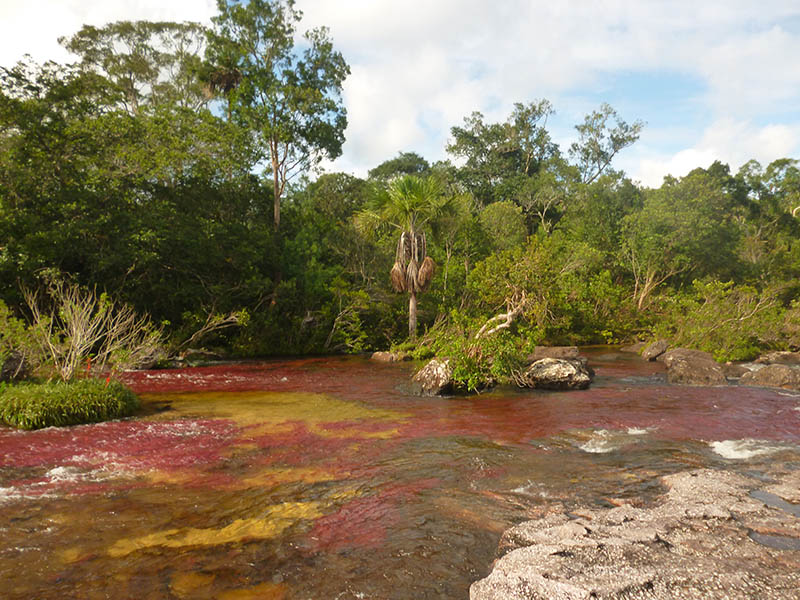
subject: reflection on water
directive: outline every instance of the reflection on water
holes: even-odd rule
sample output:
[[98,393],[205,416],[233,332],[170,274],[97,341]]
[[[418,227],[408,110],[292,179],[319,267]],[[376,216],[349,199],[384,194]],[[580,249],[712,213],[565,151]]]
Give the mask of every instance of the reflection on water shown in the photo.
[[778,461],[793,469],[800,458],[800,400],[797,395],[752,388],[697,388],[666,385],[659,365],[605,350],[590,356],[598,377],[591,390],[560,393],[501,389],[470,398],[419,398],[405,394],[410,365],[379,365],[355,358],[307,359],[130,374],[129,383],[144,397],[146,416],[125,421],[33,432],[0,429],[0,597],[14,598],[464,598],[471,582],[487,573],[500,533],[512,524],[562,506],[650,502],[660,491],[658,476],[688,468],[719,466],[755,473]]

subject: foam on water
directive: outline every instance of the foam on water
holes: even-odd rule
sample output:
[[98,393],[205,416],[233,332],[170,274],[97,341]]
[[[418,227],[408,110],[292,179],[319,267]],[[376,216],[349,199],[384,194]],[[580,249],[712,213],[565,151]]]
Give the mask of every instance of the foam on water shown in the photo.
[[631,427],[627,429],[627,434],[633,436],[637,436],[646,435],[650,433],[657,428],[654,427],[644,428]]
[[589,440],[578,446],[581,450],[590,453],[609,453],[619,448],[623,445],[618,436],[615,436],[608,430],[601,429],[594,432]]
[[616,451],[627,445],[638,443],[642,436],[649,434],[654,428],[641,428],[631,427],[624,430],[613,430],[599,429],[592,432],[590,438],[583,443],[577,447],[587,453],[604,454]]
[[731,440],[709,442],[709,445],[715,453],[727,459],[738,460],[744,460],[758,456],[773,454],[786,449],[786,446],[763,440],[752,439]]

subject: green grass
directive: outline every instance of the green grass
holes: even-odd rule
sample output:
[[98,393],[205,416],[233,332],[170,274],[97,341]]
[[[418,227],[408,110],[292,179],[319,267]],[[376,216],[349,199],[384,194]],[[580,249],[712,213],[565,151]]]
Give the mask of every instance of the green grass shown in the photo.
[[83,379],[70,382],[24,383],[0,386],[0,420],[11,426],[23,429],[38,429],[51,426],[63,426],[97,422],[119,418],[131,415],[140,407],[139,399],[131,390],[119,382],[96,379]]

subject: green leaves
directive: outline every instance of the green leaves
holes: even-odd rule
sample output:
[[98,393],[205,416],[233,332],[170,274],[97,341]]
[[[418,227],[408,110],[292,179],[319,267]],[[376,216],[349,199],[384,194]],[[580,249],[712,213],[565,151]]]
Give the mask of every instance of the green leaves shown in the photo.
[[287,182],[299,173],[315,167],[324,158],[336,158],[341,152],[346,124],[346,111],[341,102],[342,84],[350,69],[340,53],[334,50],[327,29],[319,28],[306,33],[303,52],[295,48],[294,32],[302,14],[294,8],[294,0],[251,0],[245,4],[233,1],[218,0],[219,16],[212,18],[216,29],[210,34],[207,60],[213,71],[241,74],[236,86],[228,86],[229,114],[256,136],[272,176],[275,229],[280,225],[280,204]]
[[140,401],[131,390],[116,380],[82,379],[67,383],[63,382],[38,384],[30,383],[3,386],[0,390],[0,421],[17,428],[26,429],[37,429],[53,426],[63,426],[97,422],[120,418],[132,415],[140,408]]

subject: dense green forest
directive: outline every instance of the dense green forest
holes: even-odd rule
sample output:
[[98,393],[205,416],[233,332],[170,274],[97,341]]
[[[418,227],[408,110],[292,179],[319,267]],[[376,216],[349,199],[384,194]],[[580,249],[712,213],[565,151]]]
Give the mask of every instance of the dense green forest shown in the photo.
[[[464,353],[488,369],[498,368],[504,356],[539,343],[618,343],[662,335],[725,359],[748,359],[764,349],[800,347],[800,171],[797,160],[787,158],[763,165],[751,160],[735,173],[719,162],[679,178],[667,177],[658,189],[644,188],[613,167],[616,155],[636,142],[644,124],[627,122],[605,104],[576,125],[574,143],[563,149],[553,141],[546,126],[555,109],[547,100],[522,99],[503,122],[491,122],[476,111],[451,129],[446,161],[432,163],[412,151],[377,158],[366,179],[343,173],[318,173],[320,162],[340,156],[348,122],[340,92],[350,69],[324,28],[297,37],[302,18],[291,1],[250,0],[246,5],[222,0],[211,29],[192,23],[118,22],[99,28],[88,26],[59,41],[78,58],[74,65],[24,63],[0,68],[0,294],[3,319],[31,319],[30,295],[59,281],[77,284],[148,315],[175,347],[188,340],[236,357],[367,351],[406,343],[408,348]],[[190,336],[209,322],[213,331],[202,340]]]

